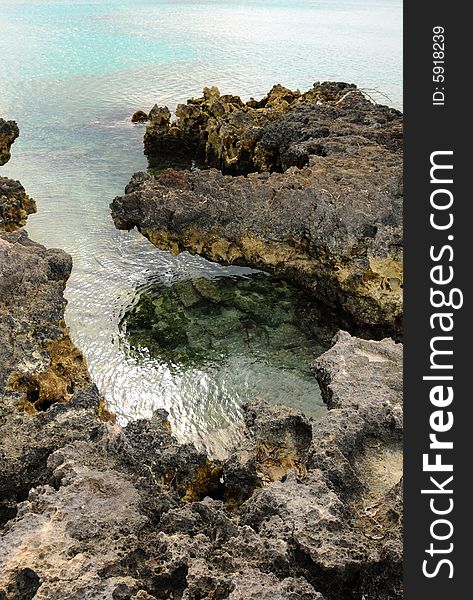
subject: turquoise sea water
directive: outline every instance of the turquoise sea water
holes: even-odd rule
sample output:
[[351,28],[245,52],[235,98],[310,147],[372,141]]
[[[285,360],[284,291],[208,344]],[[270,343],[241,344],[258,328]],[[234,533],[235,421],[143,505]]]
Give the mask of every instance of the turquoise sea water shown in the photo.
[[122,417],[149,415],[154,406],[168,408],[174,428],[180,437],[219,445],[225,442],[240,414],[240,402],[255,395],[270,396],[275,401],[293,401],[307,407],[312,402],[313,390],[306,382],[292,381],[248,364],[233,364],[217,374],[189,373],[178,378],[155,364],[139,364],[123,354],[117,326],[125,306],[133,299],[135,289],[152,277],[168,282],[192,276],[222,274],[222,268],[186,255],[174,258],[150,246],[139,234],[115,231],[107,208],[114,196],[121,193],[132,173],[147,166],[142,153],[143,127],[130,124],[129,115],[139,108],[149,109],[155,102],[173,107],[209,85],[218,85],[222,91],[261,97],[276,82],[305,90],[318,80],[341,80],[355,82],[378,100],[402,108],[402,0],[240,0],[176,1],[82,0],[0,0],[0,116],[17,120],[22,134],[14,145],[13,158],[0,173],[21,180],[28,192],[36,198],[40,212],[28,220],[29,235],[46,245],[64,248],[74,258],[74,271],[67,289],[67,320],[74,340],[84,352],[97,385]]

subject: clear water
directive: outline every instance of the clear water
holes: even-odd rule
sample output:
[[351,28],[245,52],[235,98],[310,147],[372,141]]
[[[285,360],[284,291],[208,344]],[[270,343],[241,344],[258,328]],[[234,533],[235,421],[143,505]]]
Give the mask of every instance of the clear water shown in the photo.
[[[130,124],[129,117],[137,108],[149,109],[155,102],[174,108],[177,103],[199,93],[205,85],[217,85],[225,92],[239,93],[242,97],[261,96],[276,82],[304,90],[317,80],[341,80],[355,82],[381,101],[386,94],[391,105],[402,108],[402,0],[216,0],[198,1],[62,0],[0,0],[0,116],[17,120],[22,134],[14,145],[13,158],[2,170],[3,175],[19,179],[38,202],[39,213],[29,219],[28,230],[32,237],[46,245],[64,248],[74,258],[74,270],[66,293],[69,303],[66,317],[75,343],[85,352],[94,379],[115,410],[123,417],[148,416],[154,407],[166,407],[178,437],[212,445],[217,452],[235,432],[241,407],[231,391],[244,388],[257,374],[237,364],[231,374],[221,373],[227,391],[223,398],[212,393],[216,380],[177,380],[168,372],[137,362],[123,352],[117,326],[124,308],[133,300],[135,289],[153,277],[167,283],[187,277],[220,275],[228,271],[187,254],[175,258],[154,248],[135,232],[128,233],[115,230],[107,207],[114,196],[121,193],[131,174],[147,166],[142,153],[143,127]],[[274,393],[280,397],[298,394],[274,381]],[[270,391],[271,375],[266,380]]]

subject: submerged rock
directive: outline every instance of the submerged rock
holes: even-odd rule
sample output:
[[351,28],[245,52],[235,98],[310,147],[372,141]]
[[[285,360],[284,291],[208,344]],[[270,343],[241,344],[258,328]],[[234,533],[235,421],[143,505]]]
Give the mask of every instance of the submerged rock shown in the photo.
[[308,295],[279,279],[256,273],[251,275],[220,277],[212,280],[201,277],[180,281],[171,285],[156,284],[143,290],[122,319],[121,325],[132,352],[138,356],[145,350],[146,354],[170,365],[195,366],[218,365],[230,357],[246,357],[303,375],[309,374],[309,362],[328,348],[337,329],[335,324]]
[[[399,147],[402,130],[401,114],[396,111],[370,103],[353,87],[335,87],[336,93],[328,102],[320,99],[323,89],[332,90],[323,84],[283,105],[285,109],[272,108],[272,100],[263,101],[264,108],[251,107],[212,117],[220,127],[218,135],[223,147],[229,149],[224,137],[227,115],[242,114],[258,120],[261,110],[271,122],[261,125],[252,156],[253,166],[242,171],[263,170],[267,172],[228,176],[214,169],[182,171],[166,170],[157,175],[137,173],[127,187],[125,196],[116,198],[111,205],[115,225],[122,230],[137,227],[155,246],[176,253],[188,251],[220,263],[249,266],[274,273],[305,288],[314,296],[345,315],[353,326],[366,326],[400,335],[402,318],[402,154]],[[192,140],[199,116],[167,129],[170,117],[160,112],[160,124],[168,132],[157,137],[157,144],[166,144],[172,128],[177,126],[185,140]],[[253,134],[254,128],[243,120],[240,129],[232,129],[237,148],[246,147],[241,135]],[[199,111],[218,95],[209,91],[202,101],[189,101],[188,112]],[[222,159],[214,160],[206,150],[206,164],[222,166]],[[242,158],[237,154],[234,165],[240,165]],[[280,89],[276,97],[282,102]],[[232,106],[240,103],[232,99]]]
[[19,130],[17,124],[13,121],[6,121],[0,117],[0,166],[4,165],[10,158],[10,150],[11,146],[16,139],[19,135]]
[[30,240],[24,230],[13,233],[0,233],[0,333],[2,340],[0,371],[0,392],[2,400],[29,412],[44,410],[56,402],[67,402],[74,394],[76,390],[87,386],[91,383],[82,354],[75,348],[70,340],[64,321],[65,301],[63,295],[65,284],[70,274],[72,263],[70,257],[61,250],[49,250]]

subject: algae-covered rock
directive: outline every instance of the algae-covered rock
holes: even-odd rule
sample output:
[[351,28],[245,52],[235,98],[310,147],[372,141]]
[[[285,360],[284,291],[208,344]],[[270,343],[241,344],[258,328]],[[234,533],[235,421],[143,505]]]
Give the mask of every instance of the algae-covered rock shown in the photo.
[[132,123],[144,123],[148,121],[149,117],[147,113],[142,110],[139,110],[134,112],[131,118]]
[[91,382],[83,356],[70,340],[64,321],[65,300],[63,294],[72,266],[71,258],[62,250],[49,250],[29,239],[25,231],[9,233],[0,233],[0,335],[2,342],[0,349],[0,398],[24,410],[31,412],[45,409],[55,402],[68,402],[77,390],[89,386]]
[[[226,358],[239,356],[248,357],[307,376],[309,362],[330,345],[330,341],[336,330],[336,324],[330,322],[321,308],[304,293],[278,279],[261,274],[241,276],[221,277],[212,280],[202,277],[176,282],[172,286],[158,285],[145,289],[122,320],[122,328],[126,333],[126,342],[138,356],[142,351],[171,365],[196,366],[208,364],[221,364]],[[290,355],[285,356],[279,351],[290,348]]]
[[15,181],[11,179],[0,177],[0,230],[9,231],[14,231],[24,226],[29,215],[36,212],[36,204],[34,200],[26,194],[25,190],[19,181]]
[[194,160],[234,175],[258,171],[286,170],[289,166],[303,166],[308,163],[310,154],[319,154],[318,140],[330,136],[365,135],[394,149],[399,149],[402,135],[399,111],[371,104],[353,84],[324,82],[315,84],[308,92],[293,91],[281,85],[275,85],[263,99],[244,102],[238,96],[220,93],[218,87],[205,88],[202,97],[189,99],[186,104],[178,104],[176,111],[176,120],[172,121],[168,108],[155,106],[149,115],[150,121],[144,137],[144,146],[150,167],[159,168],[173,164],[171,159],[179,157],[179,164]]

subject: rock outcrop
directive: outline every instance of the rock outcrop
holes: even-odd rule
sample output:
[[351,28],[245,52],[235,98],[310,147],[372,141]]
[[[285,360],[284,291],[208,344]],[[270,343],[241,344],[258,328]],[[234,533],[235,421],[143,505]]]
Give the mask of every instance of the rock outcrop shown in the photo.
[[[402,133],[401,115],[395,110],[374,105],[353,88],[344,84],[324,84],[303,95],[293,94],[285,101],[280,88],[276,97],[280,104],[273,105],[272,95],[254,106],[231,100],[231,106],[241,106],[237,111],[228,109],[228,97],[219,97],[216,91],[207,91],[204,100],[188,101],[186,119],[179,108],[177,124],[171,124],[168,109],[153,109],[145,140],[148,157],[175,156],[175,164],[180,165],[182,151],[202,156],[207,165],[217,165],[231,176],[214,169],[165,170],[155,175],[144,173],[135,174],[122,197],[116,198],[111,206],[115,225],[122,230],[136,227],[157,247],[177,253],[186,250],[220,263],[244,265],[270,271],[305,288],[316,297],[347,316],[353,326],[364,325],[400,336],[402,317],[402,155],[400,148]],[[215,103],[226,107],[220,116],[216,108],[210,118],[208,112]]]
[[[179,445],[171,435],[165,414],[159,411],[152,419],[135,422],[124,428],[97,418],[98,393],[93,387],[77,392],[69,403],[57,403],[38,415],[3,411],[2,449],[13,481],[25,470],[29,477],[11,501],[18,514],[4,525],[0,542],[0,593],[5,598],[61,598],[66,587],[69,598],[184,599],[194,598],[308,600],[361,598],[386,599],[401,598],[402,557],[399,435],[402,428],[399,384],[401,347],[390,341],[366,342],[341,333],[332,349],[318,360],[315,366],[331,409],[321,421],[315,422],[296,411],[256,402],[245,409],[245,440],[223,464],[212,461],[189,445]],[[345,386],[350,376],[355,386]]]
[[72,267],[71,258],[62,250],[49,250],[29,239],[25,231],[10,233],[0,232],[0,335],[2,339],[0,370],[0,391],[2,400],[29,412],[46,409],[55,402],[67,402],[74,394],[77,389],[91,384],[84,359],[81,354],[71,343],[64,321],[65,302],[63,292]]
[[17,230],[25,225],[28,216],[36,212],[36,205],[34,200],[27,194],[20,182],[4,177],[0,177],[0,230],[9,231],[13,231]]
[[149,119],[148,114],[141,110],[137,110],[139,111],[134,112],[131,118],[132,123],[146,123]]
[[11,146],[16,139],[19,135],[19,130],[17,124],[13,121],[6,121],[0,117],[0,166],[4,165],[10,158],[10,150]]
[[[0,176],[0,231],[14,231],[24,226],[29,215],[36,212],[36,205],[34,200],[26,194],[25,190],[19,181],[14,180]],[[6,121],[0,118],[0,166],[5,164],[10,158],[10,150],[13,143],[19,135],[19,129],[14,121]]]
[[339,329],[335,320],[305,293],[281,280],[262,273],[253,273],[243,276],[220,277],[213,280],[201,277],[185,279],[169,285],[161,284],[147,285],[137,294],[139,298],[123,316],[120,326],[127,339],[125,348],[138,358],[144,353],[171,367],[175,366],[201,368],[212,363],[216,368],[228,357],[245,357],[253,363],[261,361],[259,366],[270,365],[276,369],[288,371],[290,378],[303,377],[315,385],[309,369],[309,362],[330,347],[333,336]]
[[325,138],[354,137],[361,136],[395,152],[402,149],[402,115],[396,110],[369,102],[353,84],[329,82],[323,84],[317,83],[307,92],[293,91],[277,84],[260,102],[252,99],[245,103],[238,95],[220,95],[218,88],[205,88],[202,98],[193,98],[177,106],[175,122],[168,108],[155,106],[148,115],[149,123],[144,138],[144,149],[151,167],[175,166],[179,160],[196,161],[234,175],[258,171],[284,171],[293,166],[301,167],[308,164],[311,155],[325,155]]
[[[72,265],[71,257],[61,250],[49,250],[30,239],[22,228],[28,215],[36,210],[34,200],[29,197],[19,182],[0,177],[0,428],[2,432],[0,446],[0,523],[15,514],[17,500],[23,497],[32,484],[41,480],[41,473],[48,455],[57,445],[58,437],[45,426],[45,412],[52,404],[69,402],[77,393],[93,388],[83,356],[70,340],[64,320],[65,301],[63,293]],[[41,430],[41,435],[30,435],[28,428]],[[97,395],[97,409],[103,411]],[[26,415],[35,415],[31,419]]]

